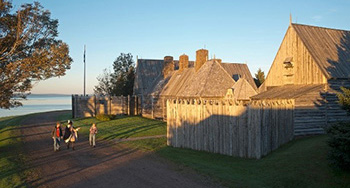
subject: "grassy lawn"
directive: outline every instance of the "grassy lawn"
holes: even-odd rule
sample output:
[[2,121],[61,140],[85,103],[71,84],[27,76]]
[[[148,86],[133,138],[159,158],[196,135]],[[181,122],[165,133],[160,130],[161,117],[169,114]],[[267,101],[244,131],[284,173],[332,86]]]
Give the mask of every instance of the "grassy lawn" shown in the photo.
[[[226,186],[231,187],[350,187],[350,173],[334,169],[328,165],[327,156],[328,148],[326,135],[321,135],[294,140],[268,155],[260,160],[249,159],[245,159],[185,149],[169,147],[166,146],[166,138],[159,138],[131,141],[123,143],[131,147],[152,151],[164,158],[174,162],[180,166],[185,166],[194,169],[199,173],[208,176]],[[18,127],[23,119],[31,116],[20,116],[16,117],[0,118],[0,187],[11,187],[26,186],[24,179],[26,173],[21,171],[24,157],[21,153],[21,139]],[[73,120],[76,127],[81,127],[81,134],[88,134],[91,123],[96,123],[99,129],[98,138],[101,139],[130,138],[157,135],[164,135],[166,132],[166,123],[135,116],[136,117],[121,116],[114,120],[108,121],[100,121],[94,118],[75,119]],[[70,112],[57,118],[65,125],[70,117]]]
[[[95,118],[89,118],[73,119],[73,123],[75,127],[81,127],[80,133],[86,135],[88,134],[92,123],[96,123],[98,130],[97,138],[110,140],[109,139],[131,138],[147,136],[160,135],[166,135],[166,123],[164,122],[148,119],[142,117],[136,116],[120,116],[115,119],[110,121],[100,121]],[[64,121],[64,128],[67,123],[68,122]]]
[[19,127],[20,123],[23,119],[28,116],[17,116],[15,117],[10,117],[0,118],[0,178],[0,187],[18,187],[25,186],[25,175],[22,170],[22,166],[24,157],[22,151],[21,152],[22,145]]
[[226,186],[231,187],[350,187],[350,174],[342,171],[331,168],[328,164],[327,157],[328,147],[326,143],[327,139],[327,135],[321,135],[294,140],[260,160],[248,159],[244,159],[216,154],[185,149],[178,148],[166,147],[166,138],[144,140],[128,142],[128,145],[143,149],[155,151],[159,155],[174,162],[179,165],[188,167],[193,169],[201,174],[209,176]]
[[[166,138],[158,138],[141,140],[125,142],[128,146],[145,150],[153,151],[157,154],[176,163],[181,166],[186,166],[195,170],[201,174],[209,176],[226,186],[233,187],[350,187],[350,174],[342,171],[331,168],[328,164],[327,157],[328,148],[326,135],[321,135],[294,140],[260,160],[248,159],[244,159],[216,154],[185,149],[168,147],[166,145]],[[125,138],[166,134],[166,123],[139,117],[121,117],[111,121],[100,122],[94,118],[78,119],[75,120],[75,126],[82,127],[82,132],[87,133],[91,123],[96,122],[99,129],[98,137],[102,139]]]

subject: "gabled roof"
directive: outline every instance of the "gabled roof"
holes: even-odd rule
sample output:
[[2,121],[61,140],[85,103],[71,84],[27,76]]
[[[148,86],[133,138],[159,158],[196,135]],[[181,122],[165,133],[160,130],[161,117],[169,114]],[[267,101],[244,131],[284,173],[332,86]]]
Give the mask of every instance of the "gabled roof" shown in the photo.
[[144,94],[142,95],[149,94],[146,92],[150,91],[154,91],[153,90],[157,83],[157,79],[158,81],[162,75],[162,71],[164,62],[163,60],[147,59],[138,59],[137,62],[136,73],[134,83],[134,93],[135,95],[139,95]]
[[272,87],[272,88],[266,91],[252,97],[250,98],[253,99],[294,99],[302,96],[306,94],[307,93],[317,91],[323,91],[324,87],[324,84],[316,84],[312,85],[289,85]]
[[240,77],[245,78],[252,87],[256,90],[257,88],[252,76],[247,65],[248,64],[236,63],[221,63],[221,65],[232,78],[235,76],[233,75],[240,75]]
[[317,64],[321,70],[327,78],[350,78],[350,31],[334,29],[319,27],[297,24],[292,24],[292,26],[302,41]]
[[224,97],[228,89],[232,87],[235,83],[231,76],[226,71],[218,62],[214,60],[210,60],[205,63],[198,71],[189,83],[182,90],[182,92],[179,92],[178,96],[189,97]]
[[249,100],[251,96],[253,96],[257,94],[257,92],[245,78],[240,78],[235,84],[232,88],[233,90],[233,96],[235,99],[244,100]]
[[185,69],[181,72],[177,70],[173,73],[170,79],[164,87],[160,95],[165,96],[176,96],[183,91],[186,86],[193,81],[193,77],[195,74],[195,70],[192,66],[192,68],[189,68]]

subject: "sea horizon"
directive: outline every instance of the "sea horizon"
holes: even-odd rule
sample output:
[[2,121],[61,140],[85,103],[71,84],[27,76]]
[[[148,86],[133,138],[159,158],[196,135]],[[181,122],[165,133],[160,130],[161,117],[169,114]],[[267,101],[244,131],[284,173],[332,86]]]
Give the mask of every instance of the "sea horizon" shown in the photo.
[[26,99],[20,99],[21,103],[22,101],[23,106],[7,109],[0,109],[0,117],[14,116],[30,114],[35,113],[52,111],[65,110],[72,110],[71,101],[71,94],[29,94]]

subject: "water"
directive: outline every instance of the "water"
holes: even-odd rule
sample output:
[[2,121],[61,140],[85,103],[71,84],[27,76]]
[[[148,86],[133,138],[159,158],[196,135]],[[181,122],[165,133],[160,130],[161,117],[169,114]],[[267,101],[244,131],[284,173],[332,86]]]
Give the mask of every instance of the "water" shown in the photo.
[[61,110],[70,110],[72,109],[71,102],[71,95],[62,95],[42,94],[32,94],[27,97],[27,100],[23,100],[22,102],[23,106],[22,107],[12,108],[9,110],[4,109],[0,109],[0,117],[11,116],[21,115],[33,113],[52,111]]

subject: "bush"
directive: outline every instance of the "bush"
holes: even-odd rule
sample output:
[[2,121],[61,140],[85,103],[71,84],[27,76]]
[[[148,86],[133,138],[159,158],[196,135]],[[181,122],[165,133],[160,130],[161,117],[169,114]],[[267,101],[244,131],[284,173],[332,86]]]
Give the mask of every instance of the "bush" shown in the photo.
[[114,119],[115,116],[113,115],[101,114],[97,114],[96,116],[96,120],[97,119],[101,121],[110,121],[110,120]]
[[332,165],[334,165],[344,170],[350,170],[350,123],[340,123],[330,127],[327,131],[329,135],[330,139],[329,139],[328,143],[331,148],[329,155],[329,159]]
[[348,112],[350,112],[350,89],[344,87],[340,87],[341,91],[342,92],[337,93],[338,101],[338,102],[342,107],[342,108]]

